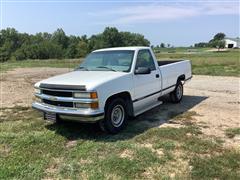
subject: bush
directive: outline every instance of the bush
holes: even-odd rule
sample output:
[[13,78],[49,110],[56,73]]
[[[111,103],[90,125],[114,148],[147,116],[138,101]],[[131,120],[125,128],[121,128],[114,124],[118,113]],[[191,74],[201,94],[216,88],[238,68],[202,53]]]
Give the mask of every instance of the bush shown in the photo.
[[19,49],[14,53],[13,57],[14,56],[16,60],[22,60],[27,59],[27,57],[23,50],[24,49]]

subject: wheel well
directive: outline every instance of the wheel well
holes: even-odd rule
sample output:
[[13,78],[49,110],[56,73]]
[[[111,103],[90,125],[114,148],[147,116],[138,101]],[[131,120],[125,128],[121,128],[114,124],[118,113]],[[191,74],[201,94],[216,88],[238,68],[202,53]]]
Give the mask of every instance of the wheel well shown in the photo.
[[183,74],[184,75],[180,75],[177,80],[177,82],[180,81],[184,81],[185,79],[185,75]]
[[106,109],[107,105],[111,102],[111,100],[118,98],[121,98],[125,101],[127,106],[126,108],[129,116],[133,116],[133,105],[130,93],[128,92],[120,92],[122,93],[118,93],[111,96],[106,100],[105,107]]

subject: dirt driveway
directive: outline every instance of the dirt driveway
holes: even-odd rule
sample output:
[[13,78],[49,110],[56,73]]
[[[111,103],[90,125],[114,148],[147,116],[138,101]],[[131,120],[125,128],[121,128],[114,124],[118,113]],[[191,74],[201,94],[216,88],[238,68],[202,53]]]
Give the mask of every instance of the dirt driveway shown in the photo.
[[[170,119],[171,115],[176,114],[176,115],[187,111],[194,112],[194,118],[198,124],[202,126],[202,131],[207,135],[225,138],[224,130],[228,128],[240,127],[240,78],[234,77],[224,77],[202,76],[194,76],[192,80],[188,83],[185,86],[184,98],[181,104],[172,104],[166,101],[162,106],[158,107],[151,111],[144,114],[138,118],[152,119],[150,118],[158,119],[158,123],[164,126],[163,123]],[[30,106],[33,99],[33,84],[40,80],[57,74],[61,74],[70,71],[70,69],[56,68],[19,68],[3,74],[1,82],[1,107],[3,108],[17,106]],[[237,136],[233,139],[227,139],[227,143],[231,145],[235,145],[240,147],[240,137]]]

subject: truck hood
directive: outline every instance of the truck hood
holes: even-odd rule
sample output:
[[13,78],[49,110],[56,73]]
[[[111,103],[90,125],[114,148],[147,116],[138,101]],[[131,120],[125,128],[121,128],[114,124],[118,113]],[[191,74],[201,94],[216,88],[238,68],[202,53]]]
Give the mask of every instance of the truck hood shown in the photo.
[[110,81],[116,79],[125,75],[127,75],[127,73],[123,72],[103,71],[75,71],[64,74],[55,76],[41,81],[35,84],[38,88],[41,83],[47,84],[60,85],[81,85],[86,86],[87,91],[88,90],[92,90],[96,87],[108,81]]

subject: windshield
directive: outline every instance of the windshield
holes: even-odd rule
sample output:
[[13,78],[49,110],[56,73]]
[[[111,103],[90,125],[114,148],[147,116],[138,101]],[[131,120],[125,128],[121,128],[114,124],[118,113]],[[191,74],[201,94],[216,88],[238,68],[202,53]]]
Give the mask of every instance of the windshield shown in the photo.
[[113,71],[128,72],[130,71],[134,53],[134,51],[128,50],[115,50],[113,51],[102,51],[90,53],[83,62],[77,69],[77,70],[90,71]]

